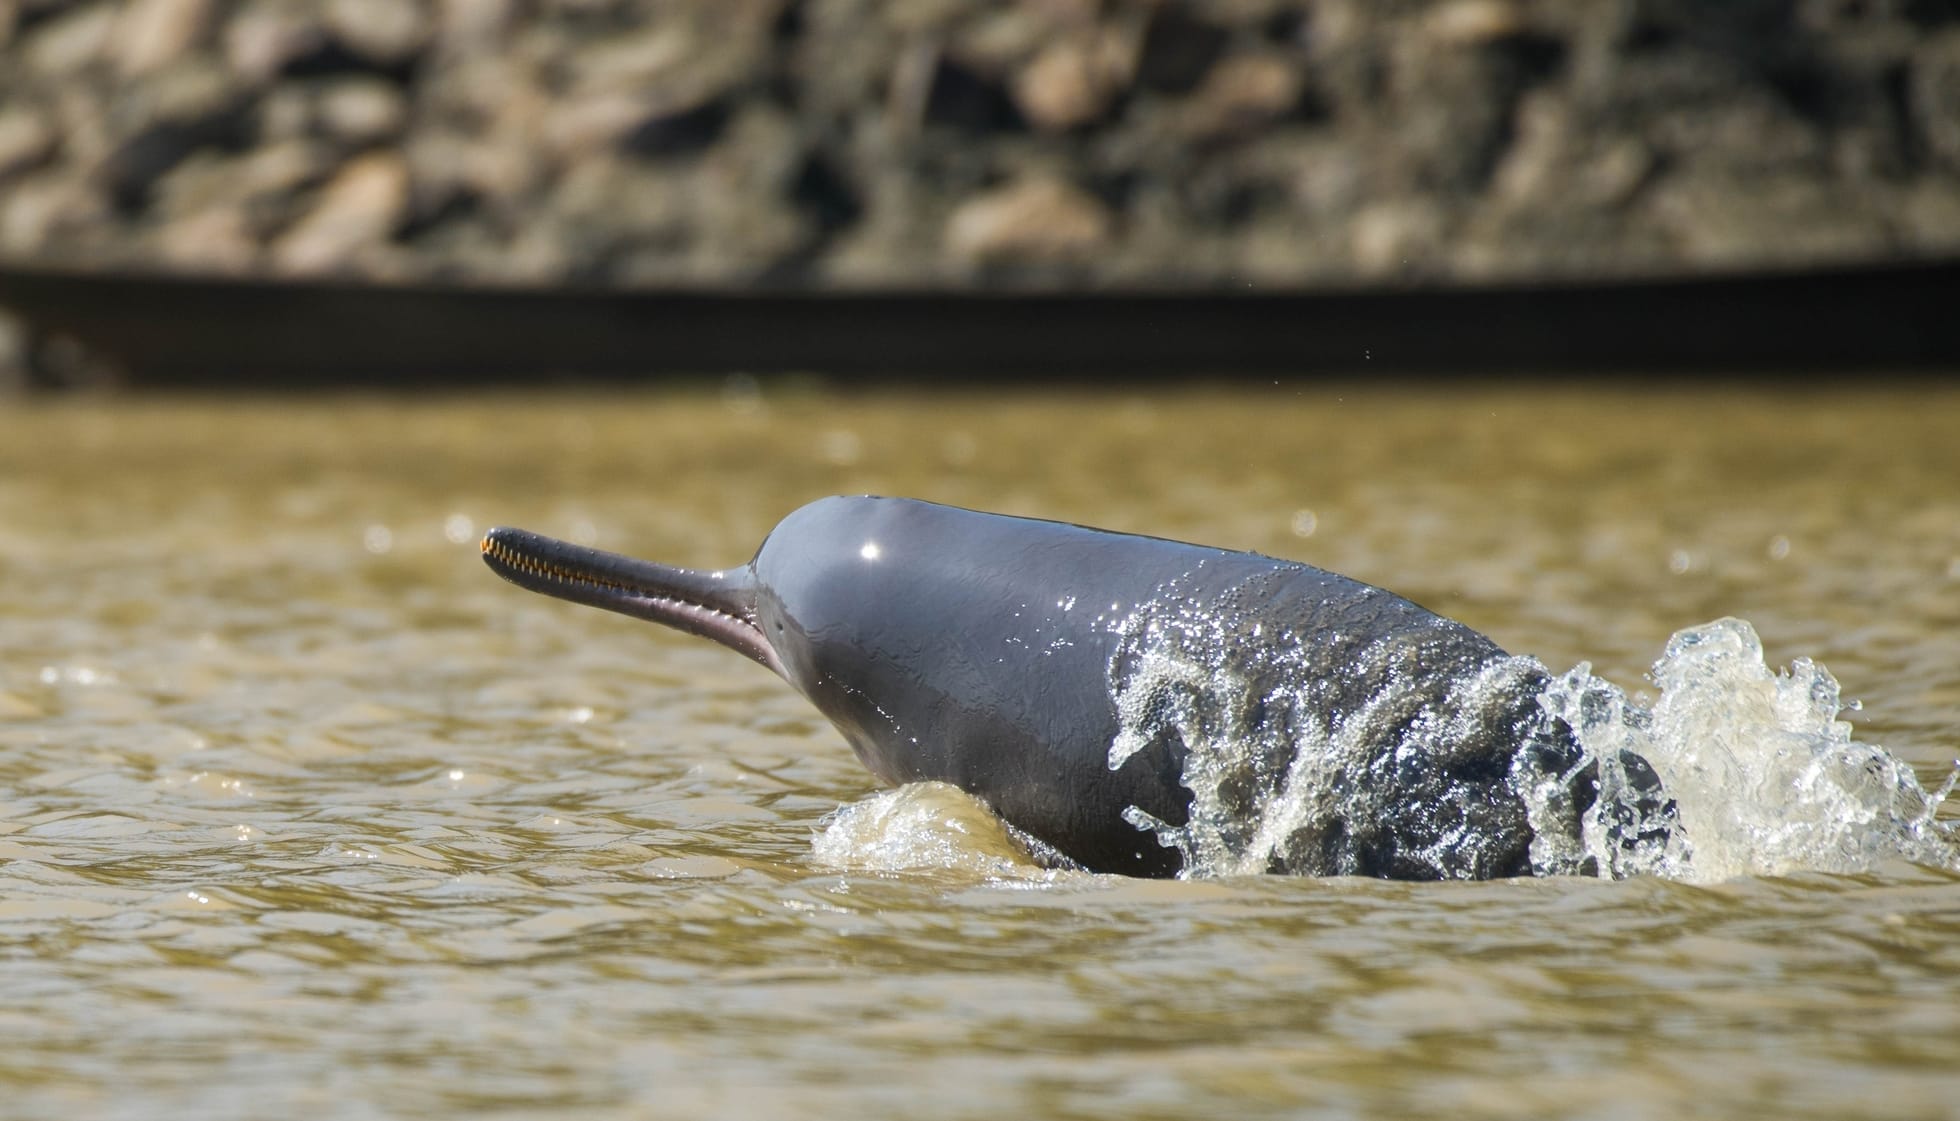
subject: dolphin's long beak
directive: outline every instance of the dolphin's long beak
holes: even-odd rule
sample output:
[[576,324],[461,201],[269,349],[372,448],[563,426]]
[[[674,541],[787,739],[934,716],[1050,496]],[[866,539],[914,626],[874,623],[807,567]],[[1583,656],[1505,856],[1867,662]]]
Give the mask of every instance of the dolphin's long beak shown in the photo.
[[713,572],[672,567],[573,544],[518,529],[500,527],[489,530],[480,543],[485,563],[500,576],[529,590],[655,622],[711,639],[742,653],[782,676],[785,670],[758,623],[752,577],[745,568]]

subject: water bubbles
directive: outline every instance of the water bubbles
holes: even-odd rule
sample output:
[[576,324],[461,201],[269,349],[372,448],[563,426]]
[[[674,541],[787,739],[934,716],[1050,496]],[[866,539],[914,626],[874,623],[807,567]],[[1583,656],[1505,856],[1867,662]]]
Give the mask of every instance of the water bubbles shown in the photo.
[[392,551],[394,539],[392,531],[385,525],[377,523],[368,526],[363,533],[363,546],[368,553],[376,555],[384,555]]
[[1671,552],[1668,562],[1669,571],[1676,575],[1683,575],[1688,573],[1694,568],[1694,559],[1691,553],[1684,549],[1676,549]]
[[1769,558],[1773,561],[1781,561],[1788,558],[1790,551],[1790,541],[1786,536],[1776,535],[1770,539],[1766,550]]
[[1316,513],[1312,509],[1302,508],[1295,511],[1291,517],[1290,524],[1291,532],[1296,536],[1302,538],[1312,537],[1318,528],[1318,519]]
[[596,524],[587,519],[581,518],[574,521],[568,533],[568,538],[573,542],[580,545],[590,547],[596,544],[599,538],[599,532]]
[[467,515],[459,512],[450,514],[443,523],[443,533],[446,540],[456,545],[474,544],[476,540],[476,529],[473,520]]

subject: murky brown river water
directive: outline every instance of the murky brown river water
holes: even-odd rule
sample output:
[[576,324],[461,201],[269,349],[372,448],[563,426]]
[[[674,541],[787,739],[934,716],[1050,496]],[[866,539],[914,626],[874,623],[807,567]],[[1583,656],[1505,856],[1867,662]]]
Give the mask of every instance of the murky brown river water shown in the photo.
[[936,397],[837,396],[739,384],[676,395],[468,400],[64,401],[0,407],[0,1115],[27,1117],[1019,1117],[1931,1118],[1960,1116],[1960,874],[1897,861],[1854,876],[1805,872],[1695,884],[1651,877],[1438,885],[1255,877],[1156,883],[1013,867],[984,840],[916,872],[822,863],[812,846],[827,814],[874,791],[836,732],[769,673],[719,647],[513,589],[483,569],[475,540],[488,524],[514,524],[663,560],[713,566],[743,561],[781,514],[828,492],[885,492],[1280,553],[1393,588],[1561,671],[1581,662],[1632,690],[1675,630],[1727,615],[1753,623],[1773,665],[1815,657],[1863,704],[1854,728],[1937,784],[1960,749],[1960,391],[1340,388]]

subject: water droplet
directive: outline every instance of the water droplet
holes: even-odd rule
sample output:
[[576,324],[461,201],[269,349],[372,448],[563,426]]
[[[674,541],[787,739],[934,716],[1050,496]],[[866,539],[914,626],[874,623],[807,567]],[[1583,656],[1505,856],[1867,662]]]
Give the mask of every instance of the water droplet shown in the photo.
[[1291,530],[1295,536],[1303,538],[1311,537],[1316,532],[1318,523],[1317,515],[1313,510],[1302,508],[1294,512],[1290,521]]
[[393,544],[393,536],[391,531],[386,525],[372,524],[363,532],[363,546],[370,554],[383,555],[391,551]]
[[1688,573],[1693,566],[1693,557],[1687,550],[1677,549],[1671,553],[1668,564],[1669,569],[1673,574],[1680,575]]
[[474,543],[476,536],[474,523],[466,514],[454,513],[445,518],[443,529],[445,538],[453,544],[467,544]]
[[1767,552],[1770,559],[1779,561],[1787,558],[1790,551],[1790,543],[1788,538],[1782,535],[1773,536],[1768,545]]

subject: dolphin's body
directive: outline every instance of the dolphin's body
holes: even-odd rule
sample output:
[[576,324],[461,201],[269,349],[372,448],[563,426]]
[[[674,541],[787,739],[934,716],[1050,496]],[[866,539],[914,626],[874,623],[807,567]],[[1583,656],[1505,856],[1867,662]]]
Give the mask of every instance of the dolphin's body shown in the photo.
[[[861,497],[819,499],[784,518],[747,566],[714,572],[667,567],[504,528],[483,538],[484,559],[501,576],[532,590],[666,624],[736,649],[782,676],[838,727],[867,768],[888,783],[941,779],[980,797],[1011,825],[1091,870],[1155,876],[1175,874],[1190,854],[1150,832],[1175,833],[1194,813],[1193,752],[1227,742],[1248,750],[1205,790],[1204,813],[1252,815],[1305,751],[1326,752],[1346,769],[1314,779],[1328,788],[1268,847],[1272,870],[1417,878],[1479,878],[1531,874],[1533,831],[1553,819],[1568,833],[1591,795],[1568,730],[1539,710],[1543,669],[1507,655],[1486,637],[1383,590],[1302,564],[1251,554],[899,499]],[[1550,778],[1566,795],[1550,816],[1528,812],[1525,785]]]

